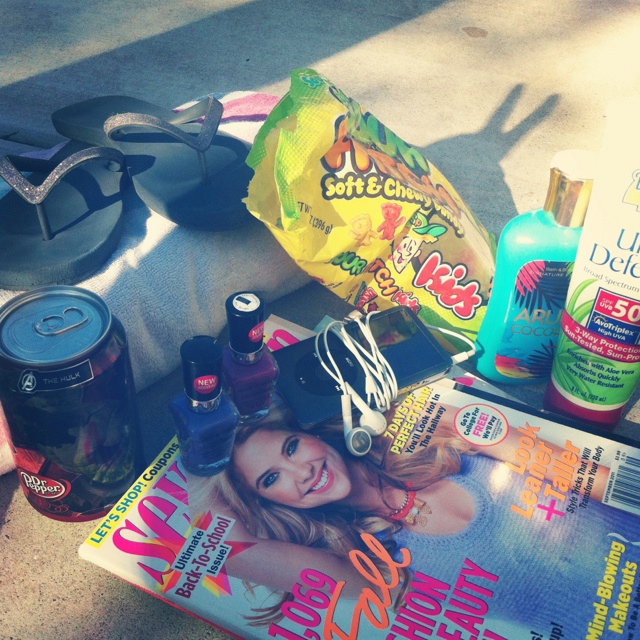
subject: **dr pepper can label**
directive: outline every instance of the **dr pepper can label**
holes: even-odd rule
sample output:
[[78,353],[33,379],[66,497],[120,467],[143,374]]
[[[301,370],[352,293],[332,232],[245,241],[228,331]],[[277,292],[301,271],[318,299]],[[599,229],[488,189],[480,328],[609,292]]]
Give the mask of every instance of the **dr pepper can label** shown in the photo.
[[9,430],[18,476],[25,495],[33,507],[46,516],[63,521],[82,521],[100,517],[109,511],[142,470],[134,386],[124,329],[102,300],[90,291],[71,286],[48,286],[18,295],[0,309],[0,402]]

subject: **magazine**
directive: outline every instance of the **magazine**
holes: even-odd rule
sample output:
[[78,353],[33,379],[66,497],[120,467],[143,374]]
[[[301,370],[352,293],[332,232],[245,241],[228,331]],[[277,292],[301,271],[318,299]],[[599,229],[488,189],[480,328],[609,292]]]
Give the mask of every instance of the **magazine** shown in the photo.
[[474,640],[640,639],[640,448],[622,439],[576,428],[477,387],[446,380],[410,392],[388,415],[388,429],[365,458],[352,457],[343,450],[342,424],[327,424],[305,433],[297,429],[285,407],[276,400],[266,421],[239,427],[232,466],[213,478],[196,478],[182,468],[177,441],[173,439],[80,547],[80,555],[138,587],[240,638],[387,640],[398,638]]

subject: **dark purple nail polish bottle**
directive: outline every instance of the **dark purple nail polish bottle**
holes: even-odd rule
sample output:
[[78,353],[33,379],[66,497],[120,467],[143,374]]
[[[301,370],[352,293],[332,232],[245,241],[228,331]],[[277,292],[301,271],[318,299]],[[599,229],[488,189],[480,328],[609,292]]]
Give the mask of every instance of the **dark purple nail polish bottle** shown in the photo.
[[223,375],[224,387],[228,392],[239,411],[243,422],[256,421],[268,414],[278,374],[278,367],[272,355],[263,345],[264,322],[264,303],[256,294],[249,292],[239,292],[230,296],[226,302],[226,308],[229,336],[229,344],[223,348]]
[[240,417],[236,407],[222,390],[220,374],[221,349],[213,337],[207,336],[196,336],[184,342],[180,350],[182,361],[185,393],[171,401],[170,408],[175,420],[181,458],[185,468],[194,475],[205,476],[214,475],[222,471],[229,462],[235,437],[235,433]]

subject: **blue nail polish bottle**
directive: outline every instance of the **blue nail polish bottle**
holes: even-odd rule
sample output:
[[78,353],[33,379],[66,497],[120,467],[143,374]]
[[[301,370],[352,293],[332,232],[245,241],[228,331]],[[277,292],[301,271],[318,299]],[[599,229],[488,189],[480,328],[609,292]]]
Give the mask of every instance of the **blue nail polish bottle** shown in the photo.
[[229,463],[240,416],[234,404],[222,390],[220,376],[221,351],[213,336],[196,336],[184,342],[180,350],[182,361],[185,393],[170,401],[170,409],[174,417],[182,462],[187,471],[200,476],[210,476],[221,472]]

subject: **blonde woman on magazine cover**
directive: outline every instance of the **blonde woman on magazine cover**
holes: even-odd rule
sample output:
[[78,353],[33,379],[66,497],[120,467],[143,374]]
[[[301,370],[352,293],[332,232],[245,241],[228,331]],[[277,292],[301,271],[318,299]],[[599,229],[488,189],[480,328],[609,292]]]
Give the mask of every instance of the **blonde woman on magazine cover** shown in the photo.
[[[514,428],[501,443],[477,451],[459,436],[453,426],[454,408],[444,406],[446,410],[428,447],[418,447],[408,456],[390,453],[390,438],[376,437],[372,451],[362,459],[346,453],[341,425],[330,425],[315,433],[302,432],[278,419],[243,427],[238,432],[231,466],[224,472],[200,483],[192,501],[197,511],[207,507],[236,518],[232,539],[256,543],[250,551],[229,559],[227,569],[231,575],[287,593],[303,568],[316,567],[338,580],[347,580],[348,594],[357,596],[365,585],[348,560],[348,553],[355,548],[369,553],[361,534],[373,534],[394,558],[406,547],[411,552],[412,564],[403,571],[404,585],[396,590],[397,604],[410,586],[412,572],[417,570],[449,583],[454,582],[466,556],[498,577],[489,611],[495,617],[547,628],[553,618],[563,621],[567,637],[584,630],[584,616],[590,615],[597,582],[591,571],[603,577],[603,559],[612,542],[603,532],[610,525],[618,534],[631,536],[640,529],[640,518],[594,502],[601,500],[608,472],[603,466],[596,471],[589,509],[570,518],[528,519],[515,515],[510,508],[526,488],[523,479],[498,461],[513,460],[520,436]],[[592,588],[579,594],[583,617],[576,616],[576,588],[584,577]],[[278,618],[278,605],[261,612],[256,618],[266,622]],[[548,590],[559,589],[555,608],[538,604],[551,601]],[[562,448],[548,444],[558,456]],[[594,542],[585,544],[585,534]]]

